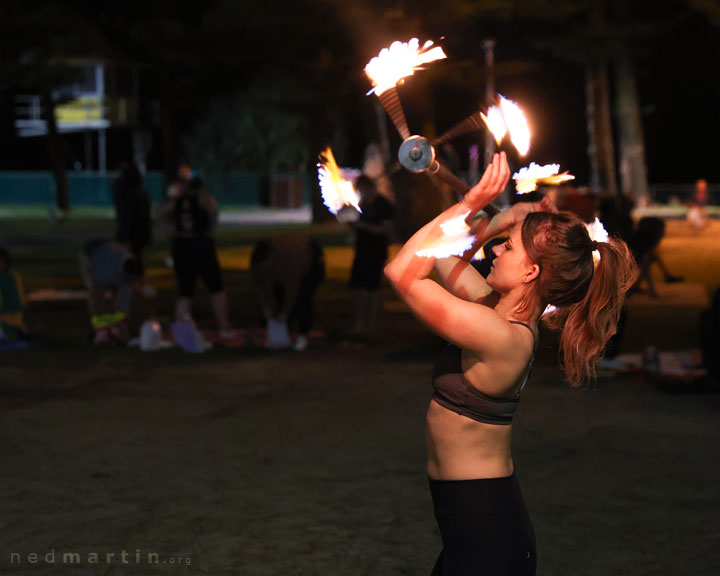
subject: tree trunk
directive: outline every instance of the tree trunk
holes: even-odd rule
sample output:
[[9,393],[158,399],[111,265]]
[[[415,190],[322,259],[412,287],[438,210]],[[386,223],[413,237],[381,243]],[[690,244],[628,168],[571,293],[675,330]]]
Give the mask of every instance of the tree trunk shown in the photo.
[[616,80],[618,119],[620,131],[620,173],[621,185],[623,194],[633,198],[638,206],[647,206],[650,202],[645,155],[644,141],[634,67],[630,56],[626,53],[622,53],[618,58],[616,64]]
[[[608,192],[614,196],[618,193],[612,125],[610,110],[610,98],[608,86],[608,63],[604,56],[595,55],[589,57],[586,67],[586,115],[588,139],[588,151],[591,167],[590,187],[594,189]],[[603,38],[607,36],[606,15],[606,0],[591,0],[589,4],[588,25],[591,38]]]
[[586,67],[586,114],[588,138],[589,139],[588,152],[591,168],[590,187],[594,190],[607,192],[616,196],[618,191],[615,164],[615,157],[610,110],[607,71],[607,63],[603,60],[588,63]]
[[58,132],[55,115],[55,105],[49,88],[42,89],[42,100],[43,114],[46,120],[47,130],[47,138],[46,140],[50,165],[56,187],[55,199],[57,208],[65,212],[70,210],[70,200],[69,187],[66,172],[65,161],[61,136]]

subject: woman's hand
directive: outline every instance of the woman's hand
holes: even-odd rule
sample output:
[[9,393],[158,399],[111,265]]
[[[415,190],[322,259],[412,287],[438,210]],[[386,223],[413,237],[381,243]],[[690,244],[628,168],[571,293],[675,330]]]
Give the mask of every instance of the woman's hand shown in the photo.
[[546,212],[557,213],[558,211],[557,207],[545,196],[540,202],[518,202],[512,206],[509,210],[513,217],[513,225],[523,221],[527,214],[534,212]]
[[510,172],[505,152],[500,152],[499,154],[495,154],[492,161],[486,169],[480,181],[467,192],[463,198],[462,203],[472,210],[473,214],[481,210],[489,204],[503,192],[509,179]]
[[543,198],[541,202],[519,202],[515,204],[510,208],[494,216],[485,230],[481,239],[481,245],[491,239],[505,233],[516,225],[522,222],[528,213],[542,211],[556,213],[559,211],[552,202],[547,198]]

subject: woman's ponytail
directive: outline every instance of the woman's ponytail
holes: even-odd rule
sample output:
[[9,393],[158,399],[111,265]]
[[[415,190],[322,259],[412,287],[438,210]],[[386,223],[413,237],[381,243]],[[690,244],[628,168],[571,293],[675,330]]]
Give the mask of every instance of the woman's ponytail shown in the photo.
[[581,301],[559,309],[545,318],[545,323],[550,327],[561,331],[559,350],[562,365],[572,386],[577,386],[583,381],[593,379],[596,374],[596,362],[603,352],[609,339],[615,334],[627,291],[631,288],[637,278],[638,271],[633,258],[626,244],[620,239],[611,239],[607,242],[599,242],[590,246],[598,251],[601,258],[596,262],[591,282],[585,295]]

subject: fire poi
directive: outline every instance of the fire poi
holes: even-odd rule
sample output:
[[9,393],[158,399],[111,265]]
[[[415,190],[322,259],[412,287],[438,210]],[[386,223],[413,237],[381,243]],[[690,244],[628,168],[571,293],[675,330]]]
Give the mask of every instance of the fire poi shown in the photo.
[[365,73],[372,82],[374,87],[367,94],[375,93],[378,97],[401,135],[405,139],[409,137],[410,133],[396,89],[396,85],[419,70],[423,69],[424,65],[436,60],[447,58],[441,47],[433,46],[433,41],[428,41],[420,48],[418,38],[412,38],[408,43],[394,41],[389,48],[383,48],[377,56],[372,58],[365,67]]
[[[491,132],[499,146],[506,134],[521,157],[529,152],[531,134],[526,116],[518,104],[498,94],[498,104],[488,108],[487,113],[476,112],[431,142],[421,135],[411,135],[397,91],[397,85],[431,62],[446,58],[444,51],[428,40],[421,48],[417,37],[406,43],[396,41],[369,61],[364,70],[374,86],[367,94],[375,93],[396,127],[403,140],[398,152],[398,159],[401,165],[412,172],[436,175],[447,183],[458,193],[464,195],[469,189],[468,185],[454,174],[437,159],[434,146],[455,137],[479,130],[484,124]],[[442,224],[443,236],[438,242],[417,252],[418,256],[441,258],[453,255],[460,256],[472,246],[473,237],[464,218],[457,217]],[[575,178],[566,172],[558,175],[559,165],[540,166],[532,163],[514,175],[518,194],[527,193],[536,189],[538,185],[555,185]],[[493,216],[500,211],[490,204],[479,216]],[[474,258],[483,258],[481,249]]]
[[[338,167],[330,146],[319,155],[318,170],[318,178],[323,201],[331,213],[337,216],[342,220],[357,219],[357,215],[362,212],[359,205],[359,198],[352,183],[344,177],[342,169]],[[342,210],[350,206],[353,211]],[[346,216],[339,217],[340,212]]]
[[509,134],[513,145],[521,156],[525,156],[529,150],[530,144],[530,131],[527,119],[524,113],[518,104],[498,94],[499,98],[499,105],[491,106],[488,110],[487,115],[481,113],[482,118],[495,138],[497,144],[499,145],[506,134]]
[[[607,242],[609,238],[608,234],[600,220],[596,217],[592,223],[586,225],[591,240],[598,242]],[[592,251],[594,263],[597,263],[600,259],[600,252],[597,250]]]
[[443,236],[440,241],[433,245],[419,251],[415,254],[422,257],[445,258],[451,256],[459,256],[471,248],[475,240],[474,236],[471,232],[471,228],[467,225],[466,220],[470,213],[469,211],[461,215],[450,219],[440,225],[443,232]]
[[559,164],[552,164],[541,166],[533,162],[528,166],[522,168],[512,176],[516,183],[516,189],[518,194],[525,194],[536,190],[539,185],[557,185],[574,179],[574,176],[566,172],[559,174]]

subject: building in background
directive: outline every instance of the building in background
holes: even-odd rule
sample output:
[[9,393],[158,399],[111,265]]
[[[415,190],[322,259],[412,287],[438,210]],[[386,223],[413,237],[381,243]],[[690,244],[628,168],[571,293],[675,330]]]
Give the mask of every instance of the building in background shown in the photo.
[[[125,160],[132,158],[144,173],[147,166],[147,157],[152,145],[152,127],[157,124],[153,117],[153,102],[141,100],[141,75],[146,69],[142,65],[122,60],[114,61],[102,58],[78,58],[64,61],[62,65],[73,73],[74,81],[52,91],[57,130],[63,136],[66,152],[70,157],[70,165],[77,170],[104,172],[115,167],[109,164],[108,148],[112,146],[114,157],[120,156]],[[14,101],[14,126],[18,137],[25,138],[41,138],[48,134],[48,125],[40,94],[16,94]]]

